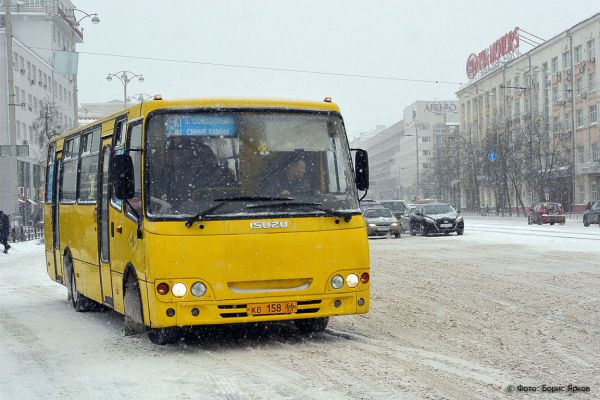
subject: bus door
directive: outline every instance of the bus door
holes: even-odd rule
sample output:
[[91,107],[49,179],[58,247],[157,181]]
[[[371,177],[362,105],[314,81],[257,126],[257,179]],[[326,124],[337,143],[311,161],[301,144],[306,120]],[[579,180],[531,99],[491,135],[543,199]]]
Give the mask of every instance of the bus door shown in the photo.
[[45,239],[45,250],[52,255],[47,257],[47,270],[49,275],[52,279],[57,280],[58,273],[56,264],[57,264],[55,249],[57,249],[58,236],[57,223],[57,198],[56,194],[58,186],[57,183],[57,164],[58,156],[56,152],[56,145],[51,145],[48,154],[46,185],[47,188],[44,201],[45,203],[45,215],[51,218],[45,217],[44,231]]
[[100,269],[100,276],[102,288],[102,297],[103,303],[111,307],[114,307],[113,298],[113,288],[111,275],[110,258],[110,240],[109,217],[110,199],[109,182],[110,176],[109,172],[111,148],[111,138],[103,140],[100,154],[98,198],[97,216]]
[[[144,280],[145,274],[143,260],[143,254],[141,222],[142,215],[140,206],[141,202],[141,181],[139,176],[141,167],[141,143],[142,119],[137,119],[128,122],[124,120],[116,122],[113,138],[113,150],[110,157],[129,151],[133,160],[136,177],[136,197],[127,201],[119,200],[110,189],[109,224],[110,241],[109,250],[114,293],[114,309],[123,313],[123,300],[122,286],[123,274],[128,263],[132,264],[138,271],[138,278]],[[132,143],[138,151],[131,151]]]
[[60,282],[64,284],[64,279],[63,262],[60,245],[60,220],[59,189],[62,184],[62,170],[63,166],[61,153],[57,153],[56,157],[53,189],[52,198],[52,235],[54,259],[57,282]]

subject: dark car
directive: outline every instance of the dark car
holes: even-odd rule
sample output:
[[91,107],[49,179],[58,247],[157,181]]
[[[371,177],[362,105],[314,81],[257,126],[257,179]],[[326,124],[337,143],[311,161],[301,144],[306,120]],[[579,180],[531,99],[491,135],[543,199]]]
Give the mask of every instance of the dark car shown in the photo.
[[363,213],[367,227],[367,232],[368,236],[384,236],[393,235],[398,239],[401,235],[400,227],[397,220],[389,209],[381,207],[381,208],[366,209]]
[[399,221],[401,226],[401,230],[404,232],[409,232],[411,224],[415,221],[416,217],[414,213],[418,209],[419,205],[417,204],[408,204],[403,212],[400,217]]
[[547,224],[553,225],[556,223],[565,224],[565,220],[566,220],[562,205],[560,203],[548,202],[542,202],[544,203],[539,203],[529,210],[528,217],[528,224],[540,224],[538,225],[549,223]]
[[381,200],[380,203],[382,206],[391,210],[393,215],[398,219],[400,219],[400,217],[404,212],[406,208],[405,202],[401,200]]
[[418,233],[424,236],[441,233],[447,235],[454,232],[461,236],[464,232],[464,218],[453,207],[445,203],[433,203],[421,205],[415,210],[415,217],[410,227],[410,232],[413,236]]
[[590,205],[592,206],[583,214],[583,224],[586,228],[587,227],[591,224],[600,224],[600,201],[597,201]]

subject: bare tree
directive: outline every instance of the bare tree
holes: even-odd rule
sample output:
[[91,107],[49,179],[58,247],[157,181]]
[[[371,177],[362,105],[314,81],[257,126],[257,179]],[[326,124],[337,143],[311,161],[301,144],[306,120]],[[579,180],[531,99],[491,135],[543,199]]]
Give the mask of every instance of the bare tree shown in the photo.
[[40,108],[40,112],[38,118],[32,123],[37,132],[35,139],[40,148],[45,148],[50,139],[60,133],[57,127],[57,107],[51,102],[47,100],[42,100],[42,104]]

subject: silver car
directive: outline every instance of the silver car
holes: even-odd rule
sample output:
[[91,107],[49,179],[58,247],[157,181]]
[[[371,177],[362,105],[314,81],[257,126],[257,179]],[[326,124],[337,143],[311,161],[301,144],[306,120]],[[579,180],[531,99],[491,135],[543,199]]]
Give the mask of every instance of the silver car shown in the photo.
[[366,223],[368,236],[385,236],[392,235],[399,239],[401,235],[400,225],[397,219],[392,214],[391,210],[382,207],[380,208],[376,208],[366,209],[364,212],[364,216]]

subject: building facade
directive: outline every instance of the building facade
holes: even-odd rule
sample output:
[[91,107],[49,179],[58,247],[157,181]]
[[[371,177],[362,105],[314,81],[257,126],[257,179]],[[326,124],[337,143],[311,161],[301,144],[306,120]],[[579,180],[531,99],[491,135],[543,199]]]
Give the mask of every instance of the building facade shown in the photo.
[[[470,56],[466,71],[474,76],[473,81],[458,91],[461,129],[461,170],[462,206],[467,208],[526,209],[533,203],[545,200],[561,202],[567,210],[584,211],[586,203],[599,199],[600,166],[598,132],[597,57],[600,44],[600,14],[596,14],[526,52],[522,54],[519,50],[523,43],[518,27],[513,32],[509,48],[500,40],[481,53]],[[501,52],[496,45],[499,41],[503,50],[510,49],[512,56],[504,60],[489,60]],[[476,76],[477,67],[485,69]]]
[[434,198],[442,201],[453,202],[458,195],[458,176],[453,176],[457,169],[449,167],[458,159],[453,138],[458,138],[458,115],[457,102],[453,100],[417,101],[404,108],[402,120],[379,132],[352,142],[352,147],[360,147],[368,151],[370,168],[370,186],[369,197],[377,199],[403,199],[409,201],[428,198]]
[[[59,73],[55,67],[56,50],[70,54],[75,51],[75,45],[82,42],[83,36],[76,23],[73,4],[67,0],[26,0],[21,2],[0,0],[0,47],[3,53],[0,62],[0,154],[0,208],[16,220],[29,224],[40,218],[46,154],[47,133],[65,131],[75,126],[77,118],[75,74]],[[12,53],[8,54],[8,35],[12,36]],[[7,17],[7,7],[10,7],[10,33]],[[11,83],[14,96],[10,97],[9,83]],[[12,149],[18,145],[16,155]]]

